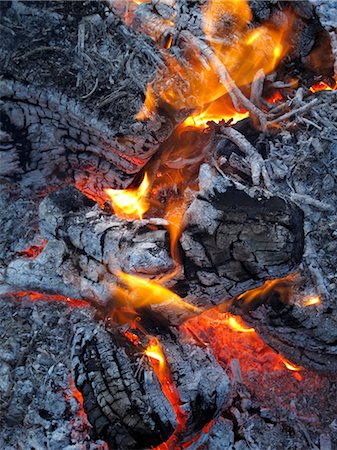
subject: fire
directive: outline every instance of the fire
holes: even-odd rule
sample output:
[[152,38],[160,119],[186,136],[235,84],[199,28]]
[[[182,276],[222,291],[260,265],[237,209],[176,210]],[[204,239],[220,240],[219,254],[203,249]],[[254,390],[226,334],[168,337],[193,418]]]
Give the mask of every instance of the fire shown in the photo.
[[305,305],[303,306],[309,306],[316,305],[321,303],[321,300],[319,296],[317,295],[312,295],[304,300],[303,304]]
[[301,371],[304,369],[302,367],[290,362],[282,356],[280,356],[280,360],[289,371],[293,372],[294,376],[297,380],[298,381],[302,381],[302,375],[298,372]]
[[228,315],[228,317],[227,322],[229,327],[235,331],[239,332],[248,333],[255,333],[255,330],[256,329],[247,327],[241,318],[233,316],[234,315]]
[[157,339],[155,338],[151,338],[150,343],[144,352],[146,356],[147,356],[153,360],[157,361],[159,365],[159,369],[160,379],[162,379],[165,371],[166,365],[165,357],[162,349]]
[[279,91],[275,91],[275,92],[272,96],[267,99],[268,103],[273,104],[277,103],[279,101],[283,101],[283,98],[280,92]]
[[318,92],[324,90],[337,90],[337,82],[336,80],[333,86],[330,86],[326,83],[322,81],[319,82],[315,84],[310,87],[310,91],[313,93]]
[[60,295],[45,294],[33,291],[24,291],[20,292],[14,292],[7,295],[14,297],[12,298],[27,300],[33,302],[38,301],[57,302],[61,302],[66,304],[74,308],[85,308],[90,307],[90,302],[82,299],[74,299]]
[[[276,376],[282,373],[286,374],[288,369],[298,381],[302,381],[302,376],[299,372],[305,373],[303,368],[289,361],[266,345],[253,328],[249,328],[241,318],[230,313],[220,313],[218,309],[213,309],[206,311],[200,315],[187,321],[180,327],[181,331],[193,337],[197,344],[203,347],[210,346],[218,359],[228,366],[233,359],[239,360],[243,375],[248,374],[245,380],[249,385],[249,373],[254,372],[260,372],[259,377],[273,378],[272,372]],[[238,340],[238,333],[242,333]]]
[[178,264],[180,261],[178,250],[178,241],[180,237],[183,230],[183,226],[182,222],[184,213],[186,209],[186,205],[183,203],[179,203],[171,202],[168,207],[168,211],[166,215],[166,219],[168,220],[169,224],[168,228],[170,236],[170,248],[172,259]]
[[155,304],[168,303],[172,304],[176,307],[190,311],[196,314],[201,312],[201,309],[190,304],[182,300],[179,296],[168,289],[153,281],[139,276],[127,274],[123,272],[119,272],[117,275],[127,287],[128,294],[127,299],[135,308],[140,308],[148,305]]
[[35,258],[43,251],[47,244],[47,240],[43,239],[40,245],[30,245],[29,247],[24,250],[18,252],[19,255],[25,257],[34,259]]
[[296,372],[299,371],[303,370],[303,368],[302,367],[290,362],[286,359],[284,357],[280,357],[281,360],[285,366],[288,370]]
[[161,284],[171,279],[180,272],[180,256],[178,246],[179,239],[183,230],[183,217],[186,210],[186,205],[183,201],[178,202],[178,201],[173,200],[168,203],[167,212],[165,217],[169,223],[167,227],[169,232],[170,240],[170,250],[171,256],[175,264],[175,267],[173,271],[160,277],[157,281]]
[[116,190],[114,189],[105,189],[105,191],[111,199],[112,204],[116,215],[119,217],[127,219],[142,219],[144,213],[148,210],[150,206],[149,201],[147,197],[149,193],[150,189],[150,185],[149,180],[147,173],[145,173],[144,177],[139,187],[135,189]]
[[150,360],[152,367],[156,374],[161,385],[164,394],[171,404],[176,416],[178,423],[175,431],[171,436],[168,441],[155,448],[155,450],[166,450],[176,448],[176,442],[177,436],[184,428],[187,416],[181,406],[181,401],[173,380],[171,373],[167,364],[164,352],[158,340],[154,337],[150,337],[150,342],[144,353]]
[[215,102],[205,109],[198,114],[195,113],[191,115],[181,124],[185,127],[191,127],[203,129],[207,128],[207,123],[211,121],[218,123],[222,120],[228,121],[231,120],[231,123],[234,124],[241,120],[249,117],[249,112],[238,112],[234,109],[228,108],[228,112],[226,114],[226,109],[223,104],[217,105],[221,102]]
[[[212,0],[204,11],[204,31],[207,38],[211,45],[214,52],[230,73],[238,86],[242,86],[247,85],[252,82],[255,75],[258,70],[263,69],[264,73],[270,73],[287,53],[290,47],[286,35],[290,32],[292,21],[291,15],[287,13],[287,19],[283,25],[278,28],[274,25],[270,23],[257,28],[249,29],[248,25],[252,18],[252,14],[247,0]],[[224,42],[223,36],[230,36],[230,42]]]
[[[283,25],[278,27],[270,22],[257,28],[250,28],[252,14],[247,0],[211,0],[203,9],[203,28],[208,44],[217,57],[226,68],[238,86],[247,86],[252,82],[257,71],[261,69],[267,74],[273,71],[282,58],[286,55],[290,47],[291,37],[292,15],[285,10],[286,20],[283,21]],[[188,119],[185,126],[196,126],[205,127],[207,121],[233,118],[237,121],[242,119],[246,111],[235,111],[228,99],[222,103],[222,111],[215,114],[209,110],[209,105],[226,94],[226,89],[221,83],[215,69],[209,65],[197,46],[189,45],[184,52],[189,64],[183,65],[168,52],[165,57],[165,70],[159,70],[155,78],[147,87],[145,103],[136,117],[140,120],[146,120],[154,111],[157,103],[165,103],[178,110],[186,108],[199,110]],[[228,105],[232,110],[228,115]]]
[[280,300],[286,303],[289,301],[290,296],[292,292],[293,284],[295,282],[296,274],[292,274],[284,278],[271,280],[266,281],[262,286],[245,292],[237,297],[237,300],[242,301],[245,306],[249,306],[253,301],[265,301],[270,295],[275,294],[279,295]]
[[136,119],[140,121],[143,120],[147,119],[155,110],[156,104],[155,95],[152,89],[150,84],[149,83],[146,89],[146,95],[144,103],[141,109],[136,116]]

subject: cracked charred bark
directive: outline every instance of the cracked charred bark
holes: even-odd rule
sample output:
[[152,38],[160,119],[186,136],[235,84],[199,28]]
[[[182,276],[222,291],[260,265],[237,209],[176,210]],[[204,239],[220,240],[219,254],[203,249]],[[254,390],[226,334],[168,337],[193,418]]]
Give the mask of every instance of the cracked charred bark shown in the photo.
[[[256,287],[271,277],[283,277],[296,268],[301,260],[303,245],[303,218],[300,209],[288,200],[275,196],[271,196],[256,188],[248,188],[221,176],[210,166],[206,164],[201,167],[199,178],[199,191],[194,193],[183,219],[186,226],[180,240],[182,255],[181,273],[168,284],[191,305],[204,309],[220,303],[251,288]],[[113,294],[111,289],[117,282],[116,272],[121,271],[154,277],[173,271],[175,263],[171,260],[167,223],[164,219],[156,219],[130,222],[121,220],[104,212],[73,188],[67,188],[51,195],[42,202],[40,209],[40,228],[49,244],[35,260],[20,258],[9,263],[3,277],[9,288],[61,293],[66,296],[91,299],[104,304],[110,301]],[[162,303],[151,306],[155,314],[161,314],[171,323],[179,323],[196,312],[178,308],[173,304]]]
[[[160,53],[147,38],[134,32],[98,3],[70,3],[25,3],[1,4],[5,14],[3,30],[5,34],[0,55],[4,78],[1,82],[2,141],[0,174],[3,178],[1,205],[11,211],[11,218],[3,223],[7,241],[1,243],[2,288],[30,289],[92,299],[113,306],[115,298],[109,287],[116,283],[116,269],[154,277],[174,269],[168,248],[167,222],[161,219],[130,223],[123,222],[102,212],[78,192],[67,189],[51,196],[41,205],[41,228],[48,240],[47,247],[36,260],[18,259],[19,242],[25,233],[36,237],[35,198],[66,184],[74,184],[93,197],[102,199],[102,187],[126,187],[175,127],[180,117],[166,111],[163,117],[158,113],[146,123],[136,122],[135,115],[142,103],[146,84],[162,61]],[[194,307],[208,308],[260,284],[269,277],[280,277],[297,268],[303,253],[303,213],[289,200],[221,177],[207,166],[203,166],[200,177],[201,190],[192,200],[185,216],[186,229],[180,240],[183,269],[180,275],[171,281],[170,286]],[[167,439],[176,424],[174,415],[147,360],[141,362],[142,373],[150,374],[150,384],[144,383],[135,367],[138,356],[128,342],[116,332],[99,326],[77,332],[74,350],[75,378],[85,397],[85,404],[97,432],[113,446],[155,445]],[[261,307],[247,311],[237,303],[237,311],[262,334],[266,342],[298,362],[323,371],[336,371],[335,322],[328,309],[315,315],[304,315],[300,308],[269,298]],[[207,419],[217,416],[226,398],[228,381],[211,357],[204,358],[199,351],[193,352],[200,367],[195,368],[190,357],[191,347],[163,337],[174,380],[189,415],[187,432],[198,432]],[[149,306],[150,317],[164,317],[169,324],[179,324],[192,315],[191,309],[177,309],[175,305],[167,303]],[[182,13],[178,18],[178,29],[183,31],[190,19],[182,2],[178,2]],[[237,167],[249,177],[250,173],[238,156],[231,156],[230,167]],[[311,27],[301,57],[315,45]],[[118,383],[121,373],[135,390],[134,396]],[[192,385],[194,376],[202,380],[194,390],[186,389],[185,377]],[[270,14],[269,6],[262,11],[256,7],[253,13],[260,19]],[[195,14],[195,30],[200,29],[200,16]],[[125,405],[129,405],[136,416],[125,414]],[[33,192],[33,200],[23,199],[21,195]],[[305,18],[305,10],[301,6],[299,15]],[[151,408],[144,411],[150,400]],[[15,234],[10,232],[15,223]]]
[[[39,4],[18,2],[8,3],[2,2],[4,22],[0,56],[3,78],[0,85],[2,135],[0,176],[17,184],[17,190],[42,193],[69,183],[76,185],[96,199],[104,197],[103,187],[126,187],[155,152],[160,142],[166,139],[175,127],[175,118],[179,122],[178,114],[172,114],[171,119],[158,113],[145,122],[137,121],[136,115],[142,105],[147,83],[162,62],[160,54],[146,36],[134,32],[98,2],[87,2],[78,9],[78,2],[50,3]],[[100,172],[100,179],[95,175]]]
[[89,420],[92,424],[95,432],[109,444],[110,448],[147,448],[158,445],[169,438],[178,426],[177,407],[181,412],[184,428],[178,431],[180,443],[190,439],[204,427],[209,421],[218,417],[229,398],[230,392],[229,378],[208,350],[203,350],[179,338],[176,331],[166,329],[156,330],[160,335],[159,339],[166,359],[168,376],[172,385],[170,389],[178,394],[180,404],[172,405],[172,400],[166,397],[148,357],[143,354],[149,336],[143,336],[138,345],[133,344],[126,336],[123,327],[109,327],[100,323],[95,326],[78,327],[74,337],[72,360],[74,380],[84,396],[84,404]]

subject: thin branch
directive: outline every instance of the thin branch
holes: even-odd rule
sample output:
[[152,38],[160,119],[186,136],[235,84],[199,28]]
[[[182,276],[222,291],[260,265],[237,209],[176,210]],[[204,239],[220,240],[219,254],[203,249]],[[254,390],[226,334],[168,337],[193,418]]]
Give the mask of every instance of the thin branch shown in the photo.
[[318,100],[317,97],[310,102],[300,107],[286,113],[272,120],[269,124],[272,125],[276,124],[285,120],[287,120],[295,115],[299,115],[304,113],[311,109],[313,106],[317,104]]
[[221,133],[224,135],[236,145],[240,148],[240,150],[246,154],[250,163],[252,180],[254,185],[258,185],[260,181],[261,174],[267,188],[269,189],[272,187],[272,183],[268,174],[265,168],[265,162],[262,157],[251,143],[238,131],[233,128],[229,127],[221,127]]
[[251,113],[251,116],[256,117],[260,122],[263,132],[267,127],[267,120],[266,115],[247,98],[238,87],[230,75],[227,69],[206,42],[198,38],[188,31],[182,31],[179,36],[182,38],[188,43],[199,49],[200,53],[207,58],[215,72],[219,77],[220,82],[224,86],[231,98],[236,109],[239,110],[239,104],[240,104]]

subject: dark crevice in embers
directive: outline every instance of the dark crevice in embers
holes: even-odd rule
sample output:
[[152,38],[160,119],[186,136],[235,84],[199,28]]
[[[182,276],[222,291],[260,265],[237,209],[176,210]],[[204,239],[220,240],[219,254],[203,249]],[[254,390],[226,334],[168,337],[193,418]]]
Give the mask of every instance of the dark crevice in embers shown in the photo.
[[0,113],[0,121],[3,131],[7,132],[12,138],[15,146],[17,148],[20,165],[25,172],[26,172],[31,162],[31,152],[32,150],[31,143],[28,138],[28,132],[27,128],[20,129],[12,123],[9,116],[2,110]]

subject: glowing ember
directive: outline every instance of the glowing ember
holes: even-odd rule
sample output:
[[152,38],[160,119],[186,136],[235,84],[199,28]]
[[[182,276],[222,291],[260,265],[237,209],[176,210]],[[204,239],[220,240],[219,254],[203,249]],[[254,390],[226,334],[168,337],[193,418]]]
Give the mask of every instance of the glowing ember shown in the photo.
[[19,252],[17,253],[21,256],[23,256],[29,258],[36,258],[43,250],[47,244],[47,240],[44,239],[40,245],[32,245],[26,249]]
[[314,93],[319,91],[326,90],[337,90],[337,80],[333,86],[329,86],[329,85],[322,81],[321,81],[315,84],[310,87],[310,91]]
[[139,187],[136,189],[116,190],[112,189],[105,189],[105,191],[111,199],[112,203],[115,213],[118,217],[129,219],[142,219],[143,215],[149,208],[149,202],[147,198],[150,188],[149,180],[147,175],[145,172],[144,178]]
[[34,302],[36,301],[59,302],[65,303],[70,306],[76,308],[83,308],[90,307],[90,303],[84,300],[74,299],[60,295],[56,295],[44,294],[38,292],[30,291],[25,291],[21,292],[15,292],[8,294],[16,299],[22,299]]
[[175,413],[178,423],[175,431],[171,436],[168,441],[158,446],[153,450],[167,450],[177,448],[176,444],[177,434],[183,430],[187,417],[187,415],[181,407],[181,401],[178,393],[176,389],[169,369],[166,363],[166,360],[164,352],[159,342],[156,338],[152,337],[151,336],[149,345],[144,352],[148,357],[161,385],[163,392],[170,403]]
[[[139,346],[140,344],[140,338],[137,334],[133,333],[132,332],[128,330],[123,333],[135,346]],[[149,354],[148,356],[150,356]]]
[[273,104],[277,103],[279,101],[283,101],[283,98],[280,92],[278,91],[276,91],[272,96],[267,99],[268,103]]
[[[249,384],[251,378],[257,374],[260,383],[263,378],[267,384],[274,379],[290,380],[285,376],[289,369],[297,381],[302,381],[302,376],[297,372],[305,373],[303,368],[290,362],[274,351],[264,343],[254,330],[248,327],[240,318],[229,313],[222,314],[214,309],[205,312],[197,317],[189,320],[180,327],[181,331],[194,338],[197,344],[203,347],[209,345],[217,358],[228,366],[234,358],[239,361],[243,377],[248,376],[243,380]],[[242,327],[250,332],[242,332]],[[238,332],[242,333],[238,339]],[[239,323],[240,327],[235,326]]]
[[312,295],[304,300],[303,304],[305,305],[303,306],[309,306],[316,305],[321,303],[321,300],[319,296]]
[[200,313],[201,309],[185,302],[176,294],[164,287],[154,281],[137,276],[124,273],[120,271],[117,275],[127,287],[127,293],[128,291],[127,300],[136,308],[140,308],[152,304],[170,303],[176,307],[190,311],[194,313]]

